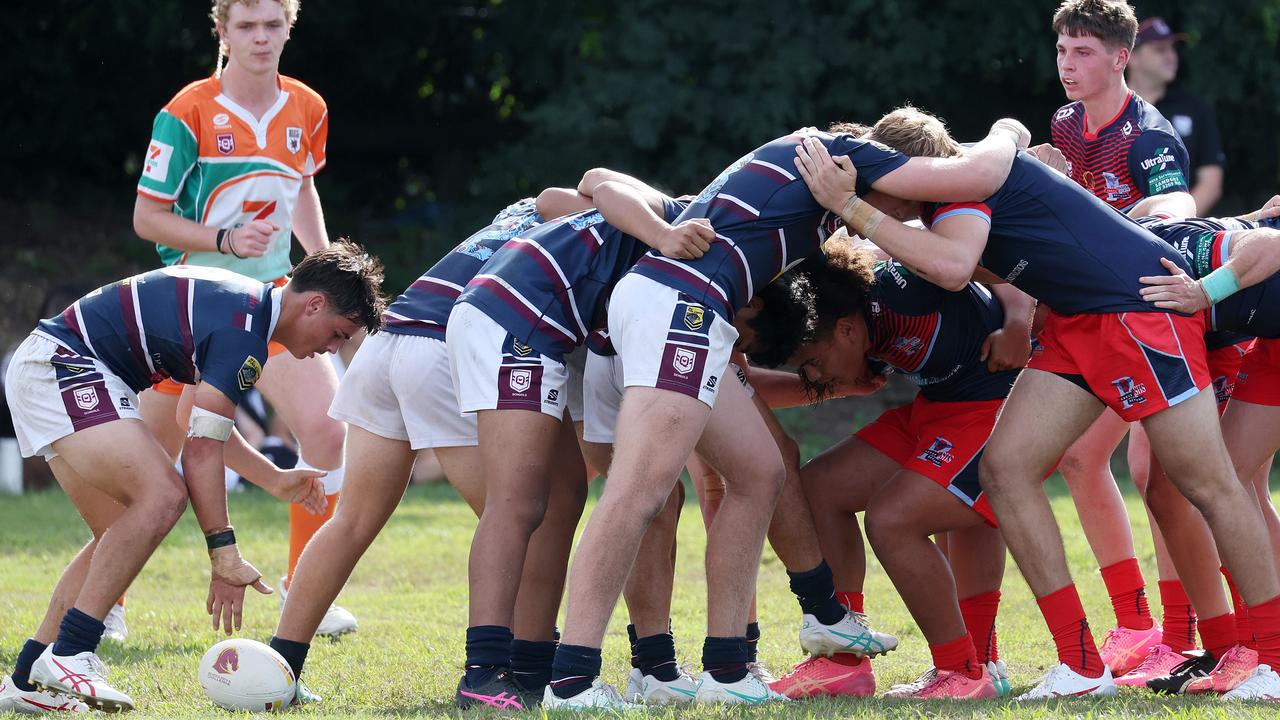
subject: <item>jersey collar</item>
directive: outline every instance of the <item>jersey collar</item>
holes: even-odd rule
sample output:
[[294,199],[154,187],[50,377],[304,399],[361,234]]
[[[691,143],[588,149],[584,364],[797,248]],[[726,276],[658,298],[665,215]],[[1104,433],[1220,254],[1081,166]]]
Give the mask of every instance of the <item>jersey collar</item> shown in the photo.
[[272,338],[278,322],[281,309],[281,303],[284,287],[275,287],[271,289],[270,294],[272,305],[271,314],[266,338],[269,342]]
[[1124,102],[1119,110],[1114,117],[1099,127],[1097,133],[1091,133],[1087,130],[1089,125],[1087,111],[1081,102],[1084,123],[1081,132],[1085,139],[1091,141],[1096,140],[1102,133],[1105,129],[1109,127],[1122,117],[1132,101],[1134,97],[1134,92],[1130,89],[1127,94]]
[[256,143],[259,149],[265,149],[267,144],[267,134],[271,121],[281,112],[290,97],[277,76],[279,92],[276,102],[264,113],[261,119],[255,118],[253,114],[230,98],[223,90],[221,83],[218,81],[218,95],[214,98],[217,102],[247,125],[254,133]]

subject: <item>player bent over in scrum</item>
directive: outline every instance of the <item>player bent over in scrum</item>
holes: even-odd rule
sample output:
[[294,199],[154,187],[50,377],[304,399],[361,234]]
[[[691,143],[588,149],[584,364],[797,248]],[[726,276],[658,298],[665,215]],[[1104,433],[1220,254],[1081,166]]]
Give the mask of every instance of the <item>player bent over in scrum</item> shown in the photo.
[[[730,480],[730,488],[707,537],[708,635],[704,648],[699,700],[755,703],[771,699],[768,687],[747,673],[746,625],[760,553],[778,491],[786,478],[779,453],[739,385],[721,383],[736,336],[730,321],[754,294],[788,267],[818,250],[825,213],[786,165],[801,135],[788,135],[745,156],[703,191],[682,219],[706,218],[716,232],[716,240],[702,259],[686,262],[648,255],[617,285],[609,309],[609,334],[622,359],[627,389],[620,414],[610,482],[581,539],[571,573],[565,632],[554,663],[551,690],[544,700],[548,705],[578,707],[616,704],[616,692],[599,680],[600,646],[609,616],[633,564],[644,531],[665,502],[681,468],[694,448]],[[854,154],[872,181],[883,181],[903,193],[976,198],[997,185],[1014,144],[1007,134],[984,143],[975,154],[952,164],[919,163],[846,136],[816,135]],[[653,215],[624,230],[640,237],[657,237],[671,228]],[[711,407],[727,401],[726,411],[717,421]]]
[[[943,288],[959,288],[979,265],[1054,308],[1039,339],[1043,343],[1015,385],[997,423],[980,466],[983,485],[1008,543],[1054,634],[1061,662],[1023,699],[1116,692],[1110,673],[1101,662],[1067,567],[1061,539],[1040,482],[1069,444],[1109,405],[1126,420],[1142,420],[1154,451],[1175,485],[1205,516],[1226,566],[1231,569],[1245,599],[1262,661],[1253,678],[1280,696],[1280,677],[1269,666],[1280,661],[1280,586],[1272,559],[1255,551],[1267,541],[1262,516],[1237,482],[1215,421],[1216,408],[1205,366],[1203,319],[1158,311],[1140,297],[1138,277],[1162,272],[1161,257],[1181,264],[1181,258],[1153,235],[1125,219],[1078,186],[1024,154],[1016,158],[1006,184],[981,204],[938,206],[927,214],[932,230],[911,229],[865,204],[855,194],[856,169],[846,160],[835,164],[820,143],[807,143],[795,162],[825,206],[838,208],[850,227]],[[1176,564],[1180,560],[1170,526],[1156,512]]]
[[[8,370],[6,386],[14,389],[10,405],[24,455],[42,454],[96,536],[65,569],[41,628],[22,650],[12,685],[29,693],[31,685],[75,697],[102,710],[132,709],[134,700],[105,682],[105,669],[95,652],[104,628],[102,620],[182,514],[189,496],[209,548],[212,571],[207,609],[228,633],[239,628],[245,587],[269,594],[259,572],[241,557],[228,517],[223,472],[225,459],[273,480],[270,492],[322,512],[323,490],[314,471],[271,472],[268,460],[253,452],[234,430],[231,418],[239,398],[260,378],[269,340],[284,344],[296,358],[336,350],[360,327],[376,331],[384,302],[380,296],[381,265],[353,243],[339,242],[302,260],[289,283],[280,289],[224,270],[181,266],[153,271],[95,290],[55,317],[42,321],[18,350]],[[197,386],[183,453],[183,476],[179,476],[164,450],[138,417],[136,393],[166,377]]]

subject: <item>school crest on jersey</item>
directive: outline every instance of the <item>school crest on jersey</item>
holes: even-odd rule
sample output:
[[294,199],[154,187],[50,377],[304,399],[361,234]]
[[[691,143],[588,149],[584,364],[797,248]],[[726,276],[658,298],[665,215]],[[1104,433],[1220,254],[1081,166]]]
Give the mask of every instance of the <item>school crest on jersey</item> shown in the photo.
[[286,147],[289,152],[296,153],[300,151],[301,147],[302,129],[298,127],[286,127]]
[[247,391],[253,387],[261,376],[262,370],[261,364],[254,356],[247,356],[237,373],[237,379],[239,387],[243,391]]
[[235,141],[233,133],[221,133],[216,136],[216,145],[219,153],[223,155],[229,155],[235,152]]

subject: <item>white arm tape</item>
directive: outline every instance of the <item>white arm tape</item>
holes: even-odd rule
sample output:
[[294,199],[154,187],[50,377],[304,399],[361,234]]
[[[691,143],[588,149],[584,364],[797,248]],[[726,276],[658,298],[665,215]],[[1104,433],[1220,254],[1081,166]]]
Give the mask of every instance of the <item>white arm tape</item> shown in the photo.
[[190,417],[187,438],[207,438],[222,442],[226,442],[230,436],[234,426],[235,421],[199,407],[193,407]]

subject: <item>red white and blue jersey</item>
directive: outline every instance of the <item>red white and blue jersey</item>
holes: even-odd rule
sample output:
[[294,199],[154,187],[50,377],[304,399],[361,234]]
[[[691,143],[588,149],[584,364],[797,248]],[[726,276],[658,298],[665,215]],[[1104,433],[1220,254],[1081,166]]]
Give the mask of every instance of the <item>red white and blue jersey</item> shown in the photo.
[[901,373],[920,387],[921,394],[928,400],[946,402],[995,400],[1006,398],[1019,371],[990,372],[980,356],[982,345],[989,334],[1002,327],[1005,315],[999,303],[985,287],[972,282],[964,289],[953,293],[914,275],[903,265],[890,260],[877,266],[875,282],[868,296],[865,315],[869,332],[868,358],[881,374]]
[[1118,115],[1093,134],[1087,131],[1088,121],[1083,103],[1078,100],[1059,109],[1051,122],[1051,141],[1066,157],[1071,178],[1100,199],[1119,210],[1126,211],[1144,198],[1171,192],[1188,191],[1189,157],[1184,145],[1170,124],[1155,108],[1130,91],[1128,98]]
[[1061,314],[1137,312],[1164,312],[1141,298],[1140,276],[1168,274],[1159,261],[1162,256],[1186,268],[1186,261],[1167,244],[1078,185],[1022,151],[1015,158],[1007,180],[995,194],[981,203],[953,203],[930,207],[923,218],[930,225],[955,214],[979,216],[992,225],[981,259],[981,265]]
[[544,219],[537,213],[535,199],[527,198],[509,206],[496,216],[489,225],[469,237],[448,253],[409,286],[383,313],[384,329],[388,333],[424,336],[444,341],[448,316],[457,298],[486,262],[511,238],[542,223]]
[[219,268],[177,265],[130,277],[91,292],[54,317],[40,321],[36,331],[83,356],[99,359],[137,393],[166,378],[184,384],[210,383],[235,403],[256,383],[268,358],[267,347],[279,316],[279,291],[271,285]]
[[817,252],[822,241],[839,226],[839,218],[819,205],[795,169],[796,147],[807,137],[817,137],[833,156],[848,155],[858,169],[858,193],[866,193],[874,182],[906,163],[909,158],[881,145],[847,136],[813,131],[781,137],[745,155],[725,170],[699,194],[677,221],[706,217],[718,236],[707,253],[697,260],[674,260],[651,251],[636,264],[635,272],[682,292],[708,306],[727,320],[758,291],[790,268]]
[[[565,355],[584,342],[590,332],[606,323],[605,308],[613,287],[649,247],[639,240],[607,224],[597,210],[588,210],[548,221],[508,240],[466,286],[456,301],[477,306],[514,337],[560,363]],[[662,215],[669,222],[674,220],[688,205],[666,197]]]
[[[1164,219],[1152,217],[1140,219],[1141,223],[1182,255],[1190,266],[1190,276],[1199,280],[1228,261],[1233,235],[1239,231],[1257,228],[1263,224],[1232,218],[1198,218]],[[1209,308],[1209,330],[1230,333],[1237,339],[1227,343],[1225,338],[1215,338],[1219,348],[1251,337],[1280,338],[1280,274],[1275,274],[1260,283],[1240,290]]]

